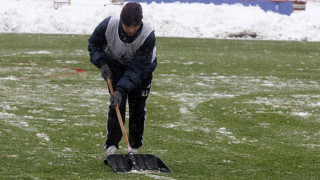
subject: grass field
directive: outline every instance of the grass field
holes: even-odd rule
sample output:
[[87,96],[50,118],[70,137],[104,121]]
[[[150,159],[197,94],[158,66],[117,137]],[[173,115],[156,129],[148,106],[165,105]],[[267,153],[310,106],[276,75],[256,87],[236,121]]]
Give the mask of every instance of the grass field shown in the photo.
[[[293,42],[273,41],[157,38],[158,66],[154,74],[152,92],[148,100],[147,117],[144,145],[140,150],[141,153],[149,153],[159,156],[173,170],[173,174],[117,174],[102,163],[104,154],[102,147],[105,140],[106,117],[109,99],[106,84],[100,76],[99,71],[90,63],[87,51],[87,36],[73,35],[7,34],[0,34],[0,175],[0,179],[229,179],[320,179],[320,42]],[[127,153],[123,140],[120,145],[120,153]]]

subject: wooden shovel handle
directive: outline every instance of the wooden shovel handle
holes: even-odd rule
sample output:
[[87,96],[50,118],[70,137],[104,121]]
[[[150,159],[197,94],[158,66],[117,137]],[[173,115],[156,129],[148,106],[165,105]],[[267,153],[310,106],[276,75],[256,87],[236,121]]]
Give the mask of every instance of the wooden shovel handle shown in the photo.
[[[119,108],[118,104],[117,106],[116,104],[115,108],[117,115],[118,119],[121,129],[122,133],[124,137],[125,142],[129,153],[130,151],[131,153],[132,148],[130,146],[126,131],[123,122]],[[114,93],[114,91],[111,80],[108,78],[107,77],[107,81],[110,91],[111,95],[115,94]]]

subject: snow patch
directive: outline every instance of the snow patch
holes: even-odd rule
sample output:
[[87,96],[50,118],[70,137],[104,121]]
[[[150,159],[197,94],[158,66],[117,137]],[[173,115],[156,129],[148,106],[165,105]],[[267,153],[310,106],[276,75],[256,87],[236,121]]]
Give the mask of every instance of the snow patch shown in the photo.
[[320,102],[316,103],[313,103],[309,105],[312,107],[320,107]]
[[162,127],[169,128],[173,128],[178,126],[180,125],[174,124],[166,124]]
[[46,141],[50,141],[50,139],[48,135],[44,133],[37,133],[36,135],[37,137],[45,140]]
[[6,157],[11,158],[18,158],[18,155],[14,154],[10,154],[12,155],[6,155]]
[[1,106],[4,108],[2,109],[9,110],[17,110],[19,109],[15,106],[11,107],[10,105]]
[[66,152],[72,152],[72,149],[67,147],[66,147],[61,151]]
[[229,138],[233,140],[233,143],[239,143],[241,142],[237,140],[235,136],[233,136],[232,132],[228,132],[225,127],[221,127],[223,128],[219,128],[216,132],[228,137]]
[[179,112],[182,114],[191,114],[191,112],[185,107],[180,107]]
[[13,76],[10,76],[6,77],[0,78],[0,80],[8,80],[15,81],[20,79]]
[[4,110],[3,109],[0,113],[0,116],[15,117],[17,115],[9,113],[8,113]]
[[26,52],[26,54],[53,54],[51,52],[47,51],[30,51]]
[[163,180],[175,180],[175,179],[163,176],[154,175],[150,174],[146,174],[146,176],[147,176],[154,179]]
[[312,115],[311,113],[305,112],[296,112],[292,113],[293,115],[303,117],[308,117]]
[[70,64],[78,64],[80,62],[76,61],[65,61],[65,63]]

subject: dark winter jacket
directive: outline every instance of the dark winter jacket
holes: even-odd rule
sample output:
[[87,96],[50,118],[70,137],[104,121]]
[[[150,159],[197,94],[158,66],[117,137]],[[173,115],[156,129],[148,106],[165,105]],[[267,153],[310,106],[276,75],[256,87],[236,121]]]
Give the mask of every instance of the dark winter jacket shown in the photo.
[[[129,93],[136,88],[146,79],[152,77],[152,73],[155,69],[157,65],[157,57],[152,62],[152,56],[155,45],[155,36],[154,31],[150,33],[144,42],[142,46],[138,49],[129,65],[122,64],[118,61],[108,57],[105,49],[107,45],[106,35],[105,34],[111,17],[108,17],[99,24],[96,28],[92,34],[89,39],[88,51],[90,52],[90,60],[97,68],[101,68],[101,65],[108,64],[111,69],[113,68],[122,69],[125,71],[123,75],[117,84],[115,89],[123,93]],[[121,41],[129,44],[133,42],[139,34],[144,25],[142,23],[139,29],[134,36],[130,37],[126,35],[122,27],[120,21],[119,26],[119,34]]]

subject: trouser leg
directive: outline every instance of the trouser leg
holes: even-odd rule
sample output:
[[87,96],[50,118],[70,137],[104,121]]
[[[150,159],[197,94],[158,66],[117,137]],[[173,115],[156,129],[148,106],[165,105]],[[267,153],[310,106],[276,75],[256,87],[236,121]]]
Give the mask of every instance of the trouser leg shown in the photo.
[[[115,108],[111,105],[109,106],[109,110],[107,122],[107,138],[105,146],[105,148],[107,148],[113,145],[115,145],[118,149],[118,144],[120,141],[122,137],[122,133],[118,118],[116,112]],[[125,94],[123,94],[122,97],[120,107],[119,107],[122,119],[124,124],[125,124],[125,120],[126,102],[127,98]]]
[[[120,141],[122,137],[122,133],[115,108],[111,105],[110,104],[109,109],[107,121],[107,125],[106,129],[107,131],[107,139],[104,146],[104,150],[111,146],[114,145],[118,148],[118,144]],[[120,79],[121,78],[124,71],[117,69],[111,69],[112,71],[112,84],[113,88],[115,88],[117,83]],[[122,96],[121,103],[119,107],[121,115],[124,125],[125,123],[125,116],[126,108],[127,94],[122,94]],[[110,92],[110,88],[109,90],[109,94]]]
[[143,135],[145,126],[146,118],[146,105],[148,96],[150,92],[151,86],[151,79],[150,79],[135,91],[131,93],[128,95],[129,109],[129,141],[132,148],[138,148],[142,146],[143,142]]

